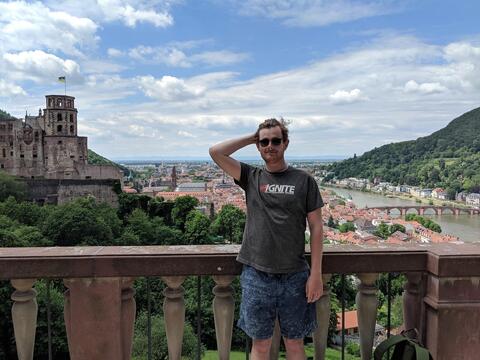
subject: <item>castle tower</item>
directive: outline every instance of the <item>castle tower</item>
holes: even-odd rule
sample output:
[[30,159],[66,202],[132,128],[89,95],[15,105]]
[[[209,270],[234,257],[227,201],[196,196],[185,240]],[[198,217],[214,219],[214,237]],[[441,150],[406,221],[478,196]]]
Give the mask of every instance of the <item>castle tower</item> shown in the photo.
[[46,95],[46,109],[44,109],[44,130],[47,136],[77,136],[77,110],[74,105],[74,97],[63,95]]
[[176,168],[174,165],[172,171],[171,175],[172,189],[173,192],[176,189],[177,185],[177,177]]

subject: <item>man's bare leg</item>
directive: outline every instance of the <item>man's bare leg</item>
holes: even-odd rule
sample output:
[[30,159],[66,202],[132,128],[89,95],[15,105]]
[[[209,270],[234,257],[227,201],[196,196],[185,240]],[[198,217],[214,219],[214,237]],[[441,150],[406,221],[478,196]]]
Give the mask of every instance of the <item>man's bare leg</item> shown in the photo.
[[287,353],[287,360],[305,360],[306,358],[303,339],[290,339],[284,338],[284,342]]
[[268,339],[257,340],[253,339],[252,344],[251,359],[254,360],[269,360],[270,349],[272,341],[272,338]]

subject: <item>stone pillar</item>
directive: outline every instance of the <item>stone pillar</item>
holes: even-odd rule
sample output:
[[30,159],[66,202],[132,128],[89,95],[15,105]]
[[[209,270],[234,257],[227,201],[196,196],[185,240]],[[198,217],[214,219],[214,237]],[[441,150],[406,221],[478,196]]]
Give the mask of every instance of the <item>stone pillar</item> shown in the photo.
[[328,284],[331,278],[331,274],[323,274],[323,294],[321,298],[317,301],[316,306],[316,310],[318,327],[313,334],[314,345],[315,349],[315,360],[323,360],[325,357],[325,353],[327,345],[328,335],[328,329],[329,325],[331,304],[330,301],[330,290]]
[[480,282],[478,276],[466,277],[445,277],[429,274],[427,292],[425,299],[426,331],[425,344],[435,360],[470,359],[478,359],[480,351],[479,333],[480,315]]
[[122,353],[132,345],[124,344],[125,336],[133,325],[124,322],[133,320],[132,316],[124,316],[122,312],[122,288],[124,281],[120,278],[82,278],[80,279],[65,279],[64,283],[68,289],[65,302],[64,313],[67,332],[70,356],[72,360],[102,359],[109,360],[128,359],[128,354]]
[[360,340],[361,360],[371,360],[374,338],[376,319],[378,302],[377,299],[377,289],[374,282],[378,279],[378,274],[372,273],[365,273],[357,275],[361,282],[358,288],[358,292],[356,296],[356,302]]
[[423,207],[419,208],[418,212],[419,210],[419,215],[422,215],[420,216],[424,215],[424,213],[425,209]]
[[16,279],[11,281],[12,286],[16,289],[11,296],[11,298],[14,302],[12,308],[12,316],[17,352],[19,360],[29,360],[33,359],[33,353],[34,349],[37,320],[37,312],[38,308],[36,300],[36,296],[37,294],[33,286],[36,280],[34,279]]
[[420,335],[422,331],[421,326],[421,319],[422,297],[420,293],[420,288],[422,277],[422,273],[406,273],[407,281],[404,286],[403,301],[403,310],[404,328],[408,330],[416,328]]
[[181,358],[185,316],[184,291],[183,287],[181,285],[186,277],[183,276],[168,276],[161,279],[166,283],[168,287],[164,289],[164,301],[163,308],[167,341],[168,346],[169,360],[180,360]]
[[134,296],[135,295],[135,291],[133,287],[134,278],[123,278],[121,284],[121,334],[123,349],[123,360],[130,360],[132,351],[134,331],[134,327],[136,311],[136,304]]
[[218,354],[218,359],[223,360],[228,360],[230,357],[230,353],[234,316],[234,306],[235,306],[233,294],[233,289],[230,283],[234,280],[234,276],[223,275],[225,276],[213,276],[213,280],[215,281],[216,285],[213,290],[215,296],[213,300],[213,309],[217,344]]
[[274,331],[272,338],[272,341],[269,356],[270,360],[275,360],[279,359],[279,354],[281,339],[281,332],[279,323],[278,318],[277,318],[275,322]]

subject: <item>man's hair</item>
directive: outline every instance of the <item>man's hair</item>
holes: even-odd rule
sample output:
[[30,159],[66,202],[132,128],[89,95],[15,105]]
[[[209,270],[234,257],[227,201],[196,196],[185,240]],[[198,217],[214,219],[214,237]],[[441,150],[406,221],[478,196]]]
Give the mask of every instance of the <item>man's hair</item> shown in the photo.
[[288,133],[289,131],[287,127],[288,123],[287,121],[282,118],[278,120],[274,118],[264,120],[262,123],[260,123],[257,130],[255,134],[258,142],[259,138],[259,134],[260,130],[265,129],[272,128],[277,126],[280,127],[282,133],[282,137],[284,142],[288,140]]

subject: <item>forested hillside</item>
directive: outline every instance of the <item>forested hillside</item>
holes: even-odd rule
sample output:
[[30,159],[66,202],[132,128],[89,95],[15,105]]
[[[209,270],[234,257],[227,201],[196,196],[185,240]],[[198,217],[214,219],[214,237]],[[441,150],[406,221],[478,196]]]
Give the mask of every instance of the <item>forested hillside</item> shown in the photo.
[[129,175],[129,170],[125,167],[110,160],[96,153],[92,150],[88,148],[88,162],[89,164],[98,165],[112,165],[117,167],[122,170],[125,175]]
[[470,191],[480,191],[480,107],[462,115],[451,122],[444,128],[428,136],[409,141],[385,145],[367,152],[361,156],[352,158],[332,164],[329,168],[337,178],[355,177],[372,179],[378,177],[385,181],[397,184],[419,185],[429,187],[443,186],[452,193],[463,190]]

